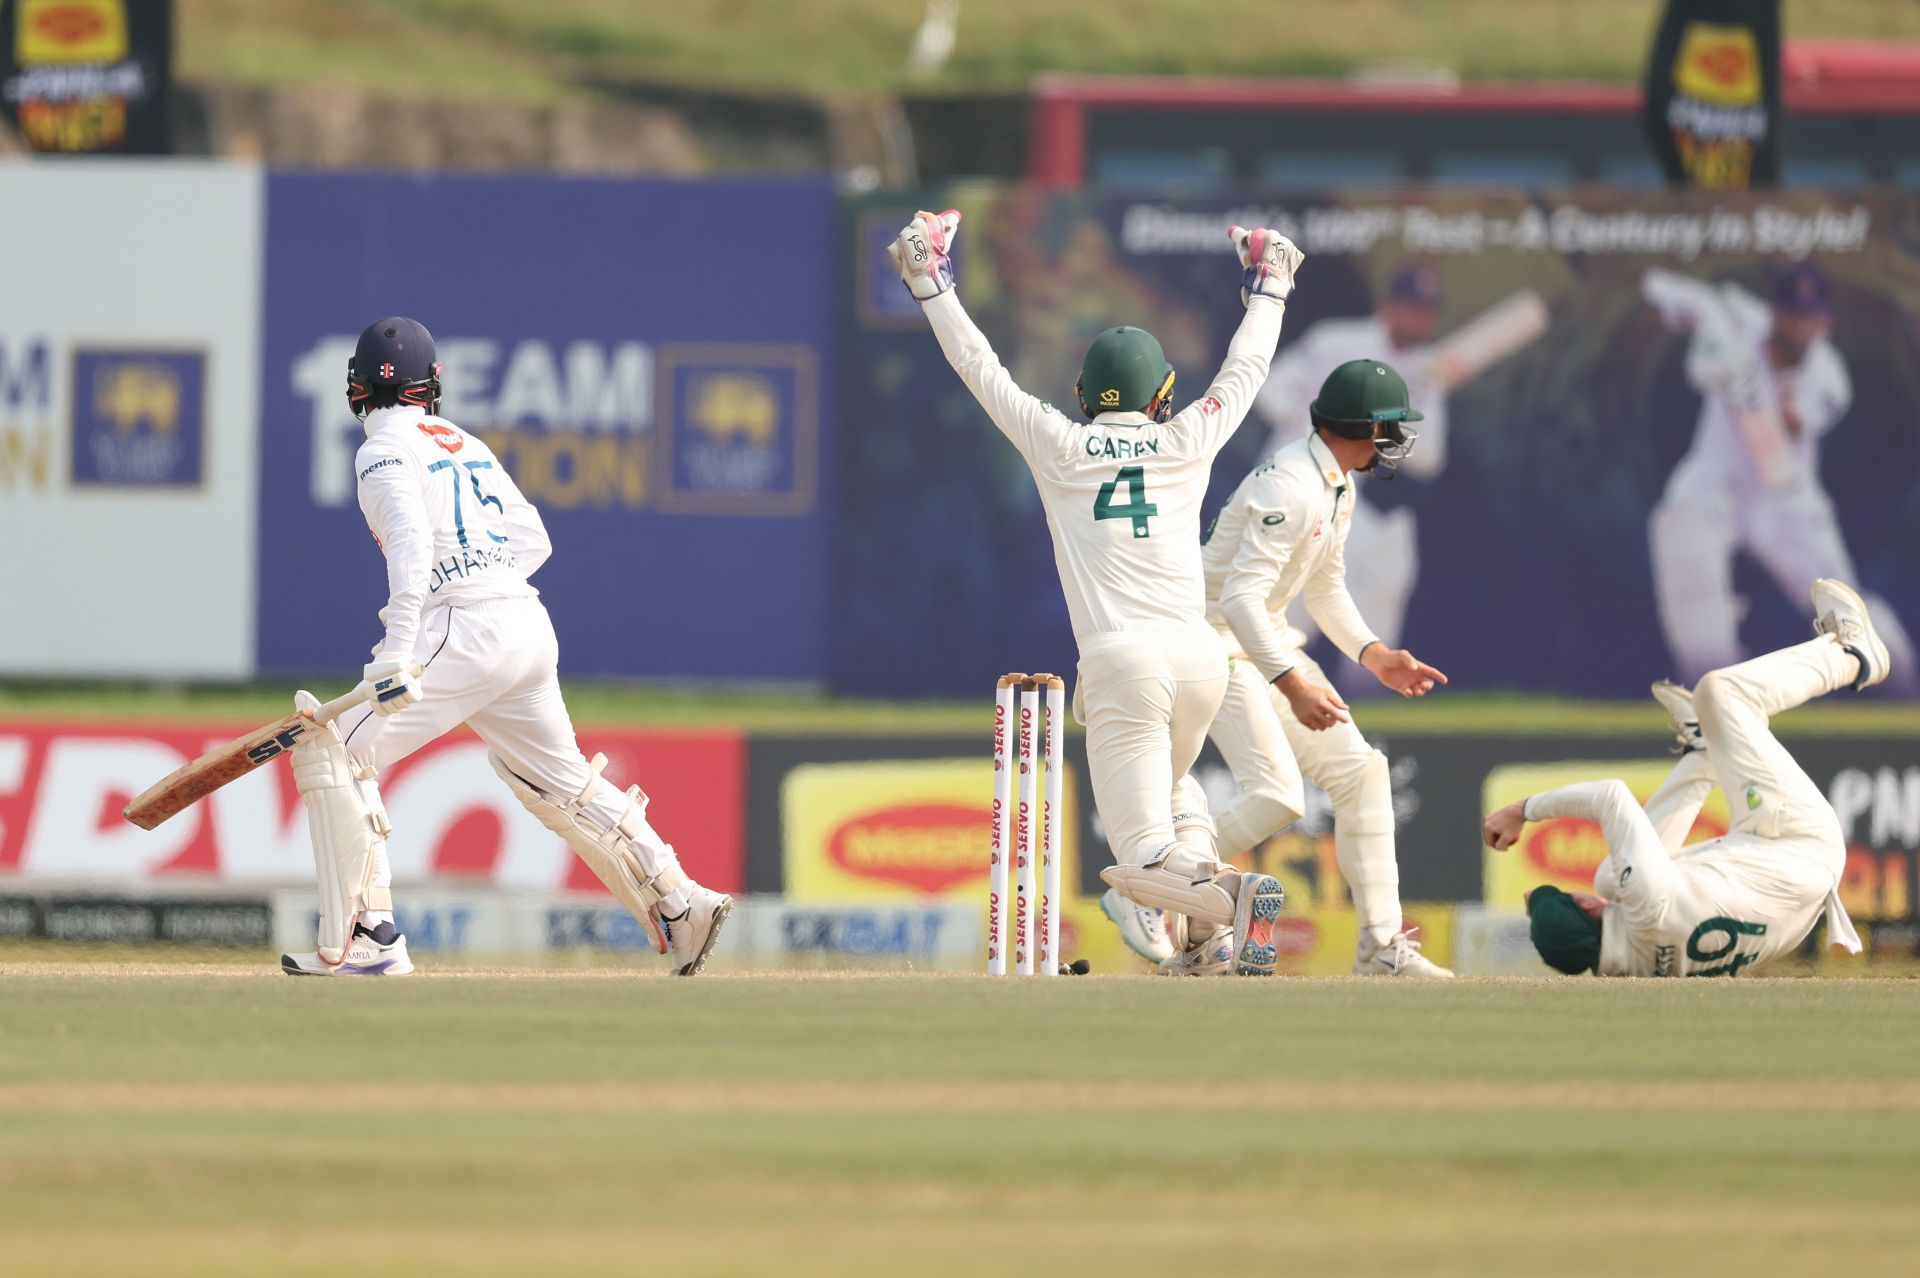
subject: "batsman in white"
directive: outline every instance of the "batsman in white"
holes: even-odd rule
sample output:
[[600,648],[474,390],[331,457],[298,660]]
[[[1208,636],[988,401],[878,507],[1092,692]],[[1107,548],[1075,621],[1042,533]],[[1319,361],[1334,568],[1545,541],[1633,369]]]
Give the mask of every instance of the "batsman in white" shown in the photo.
[[1238,872],[1220,862],[1204,797],[1189,774],[1227,685],[1227,654],[1206,619],[1198,517],[1213,459],[1244,418],[1269,367],[1301,252],[1272,230],[1230,232],[1241,261],[1245,316],[1206,395],[1175,414],[1172,402],[1174,375],[1156,338],[1137,327],[1112,328],[1096,337],[1084,360],[1076,392],[1087,421],[1074,421],[1016,385],[956,297],[949,253],[960,215],[919,213],[888,250],[955,370],[1031,468],[1044,507],[1079,654],[1075,715],[1085,726],[1091,785],[1117,864],[1101,876],[1132,901],[1235,930],[1234,969],[1244,974],[1271,974],[1277,961],[1274,928],[1285,894],[1272,876]]
[[440,371],[430,333],[412,319],[392,316],[364,330],[348,367],[347,399],[368,435],[356,457],[359,503],[387,563],[389,601],[380,614],[386,633],[362,675],[371,692],[367,706],[310,735],[290,752],[295,781],[308,813],[321,894],[318,950],[282,956],[283,970],[294,975],[399,975],[414,970],[393,918],[386,840],[390,827],[375,784],[380,771],[464,722],[489,746],[489,763],[523,806],[576,851],[650,932],[678,976],[700,972],[733,905],[730,898],[694,883],[646,819],[647,797],[637,785],[623,791],[603,778],[604,756],[588,761],[579,749],[556,676],[558,644],[549,616],[529,580],[553,549],[542,520],[485,443],[437,415]]
[[[1248,851],[1304,813],[1302,771],[1328,792],[1334,808],[1336,857],[1354,900],[1358,926],[1355,974],[1449,978],[1450,972],[1426,959],[1402,923],[1388,760],[1356,728],[1348,707],[1284,621],[1289,605],[1301,598],[1313,620],[1343,653],[1387,688],[1406,697],[1423,696],[1447,679],[1440,671],[1382,640],[1368,625],[1347,587],[1346,548],[1355,512],[1354,475],[1390,471],[1409,456],[1420,436],[1407,384],[1394,369],[1376,359],[1344,362],[1329,374],[1309,407],[1311,432],[1267,459],[1238,486],[1207,533],[1203,554],[1210,617],[1232,654],[1230,682],[1210,732],[1240,786],[1240,794],[1217,818],[1219,852],[1227,859]],[[1222,970],[1218,942],[1174,918],[1170,948],[1177,951],[1161,965],[1170,974],[1206,974]]]
[[[1750,552],[1788,595],[1796,597],[1818,578],[1857,579],[1830,500],[1819,481],[1818,441],[1847,413],[1853,392],[1844,362],[1830,339],[1832,309],[1826,277],[1809,261],[1778,271],[1769,303],[1732,284],[1715,285],[1656,269],[1643,276],[1643,295],[1670,326],[1692,333],[1685,361],[1688,379],[1703,397],[1692,446],[1674,471],[1648,522],[1657,606],[1670,653],[1683,679],[1740,661],[1740,602],[1733,591],[1732,564],[1737,549]],[[1913,678],[1912,643],[1889,606],[1870,596],[1867,605],[1890,652],[1896,684],[1909,685]]]
[[[1483,833],[1490,847],[1504,850],[1518,841],[1528,820],[1568,817],[1598,821],[1610,852],[1595,874],[1595,893],[1568,893],[1550,886],[1533,889],[1527,901],[1532,941],[1545,963],[1570,976],[1591,970],[1603,976],[1730,976],[1800,947],[1824,912],[1830,941],[1857,953],[1862,948],[1836,892],[1846,859],[1839,819],[1818,786],[1770,731],[1769,717],[1844,686],[1863,690],[1888,676],[1888,653],[1860,596],[1838,581],[1821,579],[1812,585],[1816,639],[1706,674],[1691,693],[1677,684],[1657,684],[1653,692],[1673,716],[1684,754],[1643,810],[1620,780],[1585,782],[1540,793],[1487,815]],[[1727,798],[1733,821],[1726,836],[1681,847],[1703,801],[1716,782]]]

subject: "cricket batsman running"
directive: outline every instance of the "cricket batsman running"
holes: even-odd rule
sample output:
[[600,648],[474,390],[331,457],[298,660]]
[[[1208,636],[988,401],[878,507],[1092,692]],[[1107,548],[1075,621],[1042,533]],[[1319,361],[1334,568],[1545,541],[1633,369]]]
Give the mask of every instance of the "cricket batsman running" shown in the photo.
[[1220,862],[1203,794],[1188,775],[1227,686],[1228,664],[1219,638],[1206,619],[1198,517],[1213,460],[1244,418],[1267,374],[1302,253],[1274,230],[1231,230],[1242,268],[1243,319],[1207,395],[1174,413],[1174,374],[1157,339],[1138,327],[1112,327],[1095,338],[1083,362],[1076,393],[1086,421],[1074,421],[1017,386],[956,297],[950,255],[959,213],[918,213],[888,250],[912,295],[919,300],[948,361],[1031,468],[1044,507],[1079,655],[1074,714],[1085,726],[1091,785],[1117,864],[1101,876],[1133,902],[1235,930],[1234,969],[1243,974],[1272,974],[1278,959],[1273,929],[1285,895],[1272,876],[1238,872]]
[[[364,330],[347,369],[347,400],[368,435],[355,460],[360,506],[388,564],[389,602],[380,614],[386,633],[363,672],[368,704],[309,734],[290,753],[295,782],[308,813],[320,888],[319,943],[316,952],[283,955],[282,966],[291,975],[401,975],[414,970],[393,917],[386,837],[391,830],[375,784],[377,773],[464,722],[489,746],[489,764],[524,807],[575,850],[650,932],[678,976],[700,972],[733,901],[692,881],[646,818],[647,796],[636,786],[623,791],[600,776],[606,759],[582,757],[556,677],[558,639],[530,578],[553,549],[541,519],[485,443],[437,415],[441,374],[432,336],[415,320],[393,316]],[[301,693],[300,709],[319,704]]]
[[[1597,871],[1592,895],[1540,886],[1527,897],[1531,939],[1545,963],[1570,976],[1592,970],[1603,976],[1731,976],[1798,948],[1824,913],[1831,940],[1857,953],[1861,947],[1837,894],[1846,851],[1838,817],[1819,788],[1769,730],[1769,717],[1848,685],[1859,691],[1887,678],[1890,657],[1859,594],[1837,581],[1821,578],[1812,587],[1816,639],[1706,674],[1691,693],[1674,684],[1655,685],[1654,693],[1673,716],[1685,753],[1643,810],[1621,780],[1579,783],[1540,793],[1491,813],[1484,819],[1484,839],[1496,850],[1513,846],[1529,820],[1568,817],[1598,821],[1610,852]],[[1727,798],[1733,821],[1727,836],[1681,847],[1710,788],[1717,782]]]

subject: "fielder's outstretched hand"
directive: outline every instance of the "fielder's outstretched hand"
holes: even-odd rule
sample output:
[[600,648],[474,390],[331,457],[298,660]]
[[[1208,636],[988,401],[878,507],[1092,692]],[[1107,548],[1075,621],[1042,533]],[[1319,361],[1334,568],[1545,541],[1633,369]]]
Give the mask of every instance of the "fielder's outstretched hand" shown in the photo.
[[1249,304],[1252,296],[1260,295],[1285,300],[1294,287],[1294,276],[1304,259],[1304,253],[1284,236],[1269,228],[1248,229],[1234,226],[1229,232],[1243,268],[1241,295],[1243,305]]
[[1405,649],[1388,650],[1383,644],[1376,644],[1363,653],[1363,665],[1379,679],[1382,684],[1406,697],[1424,696],[1436,686],[1447,684],[1447,677],[1437,669],[1420,661]]
[[921,210],[887,249],[911,295],[917,300],[924,302],[953,288],[951,249],[961,216],[958,211],[948,210],[938,215]]

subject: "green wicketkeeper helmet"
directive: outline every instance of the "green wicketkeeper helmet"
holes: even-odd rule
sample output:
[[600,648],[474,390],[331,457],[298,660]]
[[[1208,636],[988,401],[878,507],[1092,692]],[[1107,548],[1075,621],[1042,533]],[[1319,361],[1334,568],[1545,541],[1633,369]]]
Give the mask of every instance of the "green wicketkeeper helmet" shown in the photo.
[[1140,411],[1160,422],[1170,414],[1172,392],[1175,375],[1158,340],[1151,333],[1137,327],[1119,326],[1101,332],[1089,346],[1075,390],[1081,407],[1090,419],[1108,411]]
[[[1390,473],[1411,450],[1419,435],[1405,423],[1423,421],[1423,415],[1411,407],[1409,390],[1402,376],[1388,365],[1378,360],[1364,359],[1344,362],[1329,374],[1309,409],[1312,424],[1349,440],[1374,440],[1377,457],[1361,470],[1369,471],[1382,461]],[[1378,428],[1385,424],[1384,435]]]

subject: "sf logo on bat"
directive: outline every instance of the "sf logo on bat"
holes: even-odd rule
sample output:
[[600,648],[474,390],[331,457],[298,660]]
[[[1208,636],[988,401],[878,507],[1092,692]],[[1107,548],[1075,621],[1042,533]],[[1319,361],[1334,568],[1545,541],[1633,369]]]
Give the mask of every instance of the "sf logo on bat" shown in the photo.
[[307,731],[310,724],[300,723],[288,727],[274,735],[263,740],[247,750],[247,758],[256,766],[264,763],[291,749]]

